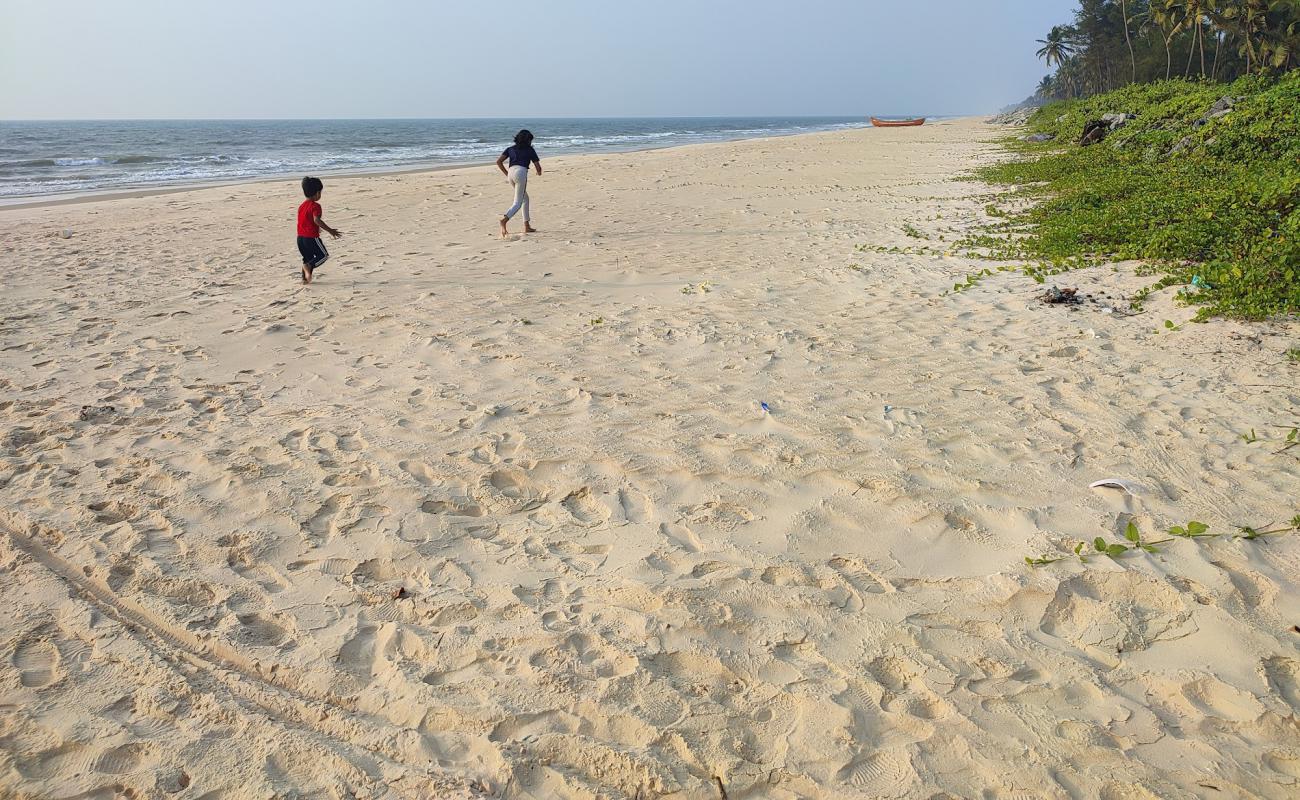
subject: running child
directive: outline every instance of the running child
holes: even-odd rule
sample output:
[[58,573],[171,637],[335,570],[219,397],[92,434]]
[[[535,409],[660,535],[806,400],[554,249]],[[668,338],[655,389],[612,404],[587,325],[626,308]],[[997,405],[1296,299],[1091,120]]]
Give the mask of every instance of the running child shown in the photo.
[[[506,148],[495,164],[509,179],[514,189],[514,203],[499,221],[501,236],[504,240],[508,235],[507,224],[522,207],[525,222],[524,233],[536,232],[530,223],[529,198],[527,191],[528,170],[530,165],[535,165],[537,175],[542,175],[542,169],[538,155],[532,146],[533,134],[526,129],[518,132],[514,138],[514,145]],[[508,161],[509,169],[505,166]]]
[[323,191],[323,182],[318,178],[308,176],[302,180],[302,189],[306,199],[298,208],[297,235],[297,245],[303,259],[302,272],[302,284],[308,284],[312,282],[314,270],[322,265],[330,257],[320,237],[320,232],[323,228],[335,239],[342,237],[342,232],[329,226],[322,218],[322,208],[319,202]]

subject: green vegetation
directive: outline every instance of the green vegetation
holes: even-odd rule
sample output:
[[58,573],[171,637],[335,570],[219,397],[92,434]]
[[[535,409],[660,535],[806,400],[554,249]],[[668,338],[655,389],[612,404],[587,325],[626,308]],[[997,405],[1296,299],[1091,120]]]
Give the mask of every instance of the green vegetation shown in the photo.
[[[1026,556],[1023,561],[1030,567],[1045,566],[1071,558],[1071,554],[1082,563],[1087,563],[1089,554],[1104,555],[1115,561],[1129,553],[1144,552],[1152,554],[1159,552],[1157,546],[1180,539],[1192,540],[1217,538],[1230,535],[1225,532],[1211,532],[1209,526],[1201,522],[1193,520],[1182,526],[1174,526],[1168,529],[1169,537],[1153,541],[1144,540],[1136,523],[1130,520],[1127,524],[1124,535],[1126,543],[1109,542],[1102,537],[1097,537],[1091,542],[1079,542],[1069,549],[1069,554],[1034,557]],[[1281,534],[1300,532],[1300,514],[1286,524],[1272,528],[1266,526],[1262,529],[1242,525],[1231,538],[1246,540],[1255,540]]]
[[1041,82],[1035,96],[1042,99],[1068,99],[1107,92],[1128,84],[1177,77],[1230,81],[1242,76],[1284,72],[1300,65],[1300,0],[1081,0],[1072,24],[1055,26],[1039,44],[1037,55],[1056,70]]
[[[1291,454],[1291,451],[1300,448],[1300,425],[1294,424],[1290,425],[1276,425],[1270,426],[1279,431],[1275,438],[1265,438],[1261,439],[1253,428],[1247,433],[1241,434],[1240,438],[1247,444],[1254,444],[1260,442],[1281,445],[1275,454]],[[1286,431],[1285,436],[1282,435],[1281,431]]]
[[[1011,144],[1025,157],[978,171],[980,180],[1018,187],[1016,197],[1035,200],[1022,211],[1000,210],[988,231],[963,243],[994,259],[1032,262],[1027,271],[1037,279],[1078,266],[1128,259],[1140,260],[1161,277],[1135,300],[1138,307],[1148,291],[1183,284],[1181,299],[1200,306],[1197,319],[1220,315],[1249,319],[1300,311],[1300,70],[1281,77],[1244,77],[1227,86],[1181,80],[1131,85],[1106,94],[1055,103],[1038,110],[1029,121],[1030,132],[1054,136],[1049,144]],[[1103,142],[1086,148],[1075,144],[1087,122],[1110,114],[1136,115],[1111,131]],[[1217,115],[1209,113],[1224,96],[1231,108]]]

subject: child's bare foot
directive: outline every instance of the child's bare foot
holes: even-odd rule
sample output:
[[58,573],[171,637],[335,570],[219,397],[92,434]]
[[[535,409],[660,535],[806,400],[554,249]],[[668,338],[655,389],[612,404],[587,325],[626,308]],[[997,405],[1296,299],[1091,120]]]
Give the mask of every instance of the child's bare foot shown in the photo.
[[306,264],[302,268],[302,282],[305,286],[312,282],[312,270]]
[[527,233],[535,233],[538,231],[531,226],[532,225],[526,222],[524,232]]
[[508,218],[502,217],[499,223],[500,225],[500,235],[502,239],[505,239],[509,234],[507,226]]

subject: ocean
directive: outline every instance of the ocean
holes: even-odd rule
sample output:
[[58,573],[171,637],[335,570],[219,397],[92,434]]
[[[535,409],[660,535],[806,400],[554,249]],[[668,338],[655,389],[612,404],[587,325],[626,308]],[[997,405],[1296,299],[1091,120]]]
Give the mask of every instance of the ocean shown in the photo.
[[0,198],[6,199],[275,177],[472,163],[494,160],[520,127],[529,127],[537,137],[535,144],[543,158],[563,154],[625,151],[707,142],[863,127],[869,123],[861,117],[763,117],[759,118],[664,118],[507,120],[503,119],[419,120],[92,121],[0,121]]

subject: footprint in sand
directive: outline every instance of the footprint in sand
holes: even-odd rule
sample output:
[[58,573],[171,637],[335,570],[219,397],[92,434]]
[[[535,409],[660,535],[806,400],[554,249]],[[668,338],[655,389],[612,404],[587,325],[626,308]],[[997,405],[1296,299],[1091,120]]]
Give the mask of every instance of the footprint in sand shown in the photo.
[[131,743],[109,749],[100,755],[94,763],[94,769],[100,773],[112,775],[124,775],[136,773],[145,768],[153,749],[145,743]]
[[691,507],[685,510],[684,515],[691,524],[709,526],[723,530],[733,530],[752,521],[755,517],[749,510],[736,504],[723,501],[711,501],[703,504]]
[[633,673],[638,664],[637,659],[612,648],[599,637],[588,633],[573,633],[558,646],[546,649],[534,655],[530,660],[531,665],[555,675],[573,675],[588,679],[606,679],[620,677]]
[[633,489],[623,488],[618,491],[617,497],[620,511],[624,520],[633,524],[651,523],[654,517],[652,504],[648,496]]
[[482,517],[484,513],[482,508],[472,503],[455,499],[443,499],[441,500],[426,500],[421,505],[421,510],[427,514],[463,517]]
[[237,634],[242,642],[253,646],[278,647],[288,638],[288,633],[282,626],[256,613],[236,616],[241,626]]
[[134,507],[114,501],[103,502],[90,504],[87,508],[94,513],[96,521],[102,524],[111,525],[123,522],[135,516],[138,511]]
[[1040,625],[1043,631],[1066,640],[1082,648],[1094,648],[1111,654],[1145,649],[1157,641],[1175,639],[1195,631],[1195,624],[1182,596],[1170,586],[1153,578],[1127,571],[1115,573],[1088,572],[1062,582],[1053,599],[1044,612]]
[[19,673],[21,685],[27,688],[42,688],[51,684],[59,677],[59,652],[52,642],[41,639],[30,639],[20,643],[16,649],[12,658],[12,663]]
[[1214,678],[1206,677],[1187,684],[1182,688],[1183,695],[1194,706],[1203,713],[1212,718],[1236,722],[1249,722],[1259,718],[1264,712],[1264,707],[1254,695],[1236,688]]
[[838,779],[875,798],[890,798],[902,796],[916,780],[917,776],[905,752],[898,750],[887,750],[873,753],[857,758],[845,765],[837,774]]
[[405,460],[398,463],[399,468],[416,480],[416,482],[424,486],[431,486],[437,484],[437,479],[433,470],[427,465],[417,461]]
[[1263,673],[1271,690],[1291,707],[1294,712],[1300,713],[1300,662],[1283,656],[1274,656],[1265,660],[1262,664]]
[[505,469],[491,472],[483,478],[478,487],[478,499],[482,505],[495,513],[510,514],[532,510],[541,506],[546,501],[546,493],[529,479],[523,471],[518,469]]
[[307,522],[303,523],[303,530],[309,533],[315,538],[319,540],[327,541],[335,535],[344,527],[343,522],[352,505],[352,501],[350,495],[340,493],[330,496]]
[[145,548],[149,555],[155,558],[167,560],[185,554],[186,549],[183,543],[173,535],[171,524],[164,518],[156,515],[144,533]]
[[593,497],[590,487],[584,486],[568,494],[561,502],[561,505],[579,525],[590,527],[601,524],[609,518],[610,512]]

